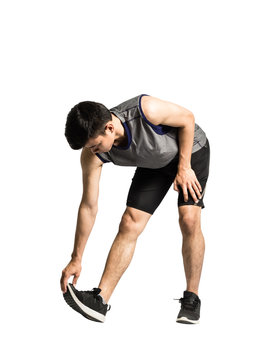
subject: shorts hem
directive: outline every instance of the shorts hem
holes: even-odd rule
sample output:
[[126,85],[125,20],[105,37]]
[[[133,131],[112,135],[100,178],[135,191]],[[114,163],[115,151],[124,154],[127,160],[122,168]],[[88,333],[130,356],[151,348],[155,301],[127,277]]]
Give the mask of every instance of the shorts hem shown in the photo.
[[126,203],[126,206],[142,211],[143,211],[151,215],[153,215],[153,214],[155,210],[152,212],[148,210],[135,205],[130,204]]
[[189,205],[201,207],[202,210],[203,208],[204,210],[205,206],[204,204],[197,204],[185,203],[183,204],[178,204],[178,207],[183,206],[189,206]]

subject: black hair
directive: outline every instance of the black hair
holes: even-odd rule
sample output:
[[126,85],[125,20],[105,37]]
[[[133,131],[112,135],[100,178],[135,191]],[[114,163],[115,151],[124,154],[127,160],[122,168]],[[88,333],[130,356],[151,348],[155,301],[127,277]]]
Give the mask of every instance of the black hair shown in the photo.
[[72,108],[68,114],[66,123],[65,128],[65,136],[71,148],[76,150],[83,148],[90,137],[96,137],[101,134],[105,134],[105,127],[108,121],[112,121],[112,116],[109,110],[103,105],[99,103],[90,101],[85,101],[79,103]]

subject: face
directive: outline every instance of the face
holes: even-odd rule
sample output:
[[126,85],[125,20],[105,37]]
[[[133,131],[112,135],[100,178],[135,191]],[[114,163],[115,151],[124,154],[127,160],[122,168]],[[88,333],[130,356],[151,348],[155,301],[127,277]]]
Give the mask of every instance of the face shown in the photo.
[[105,135],[100,135],[94,138],[90,138],[85,145],[85,147],[89,148],[91,152],[95,154],[96,153],[108,152],[112,148],[114,141],[114,132],[112,132],[108,129],[105,130]]

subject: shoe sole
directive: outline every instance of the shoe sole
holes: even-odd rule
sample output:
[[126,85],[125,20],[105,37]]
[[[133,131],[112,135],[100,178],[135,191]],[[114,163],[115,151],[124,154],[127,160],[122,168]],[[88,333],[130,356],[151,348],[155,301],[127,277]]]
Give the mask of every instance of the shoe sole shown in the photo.
[[93,310],[80,302],[80,301],[76,296],[70,285],[67,285],[67,292],[63,294],[63,296],[68,305],[76,311],[88,319],[97,322],[101,322],[102,324],[105,320],[105,316]]
[[198,320],[192,320],[185,317],[180,317],[182,318],[178,318],[176,321],[177,323],[188,324],[199,324],[200,321]]

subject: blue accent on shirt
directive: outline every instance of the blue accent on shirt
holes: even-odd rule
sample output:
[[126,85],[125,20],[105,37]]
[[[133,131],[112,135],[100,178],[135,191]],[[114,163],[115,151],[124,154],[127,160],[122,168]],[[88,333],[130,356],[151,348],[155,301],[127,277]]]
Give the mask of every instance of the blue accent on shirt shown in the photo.
[[139,99],[139,106],[140,112],[143,118],[152,128],[157,134],[162,135],[166,134],[171,128],[170,126],[164,125],[155,125],[150,122],[146,117],[142,109],[141,104],[141,100],[143,96],[150,96],[146,94],[142,94]]
[[106,160],[103,158],[102,158],[100,154],[96,153],[95,155],[103,162],[105,163],[109,163],[111,161]]
[[132,139],[131,131],[130,130],[126,122],[124,122],[123,125],[126,131],[128,138],[128,142],[127,146],[123,147],[114,145],[112,146],[120,150],[126,150],[130,147]]

